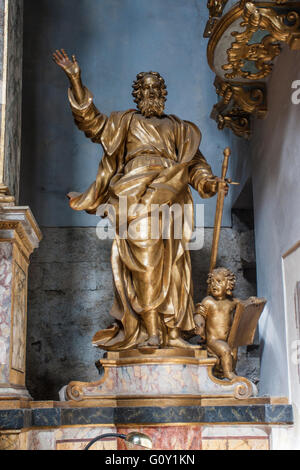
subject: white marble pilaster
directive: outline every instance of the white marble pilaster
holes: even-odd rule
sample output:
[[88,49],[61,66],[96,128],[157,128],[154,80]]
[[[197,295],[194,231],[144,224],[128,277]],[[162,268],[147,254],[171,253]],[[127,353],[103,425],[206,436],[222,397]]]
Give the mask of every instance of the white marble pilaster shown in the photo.
[[25,387],[26,357],[26,336],[27,314],[27,285],[29,258],[34,249],[37,248],[42,236],[33,215],[28,207],[7,206],[0,208],[0,399],[14,400],[31,398]]

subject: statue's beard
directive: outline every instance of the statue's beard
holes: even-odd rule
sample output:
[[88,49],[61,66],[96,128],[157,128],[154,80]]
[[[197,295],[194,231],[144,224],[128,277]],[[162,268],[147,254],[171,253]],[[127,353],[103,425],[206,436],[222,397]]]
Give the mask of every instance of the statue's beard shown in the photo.
[[140,100],[137,105],[138,108],[141,112],[143,116],[147,117],[158,116],[162,116],[164,112],[165,105],[165,101],[164,98],[160,97],[158,98],[148,98],[140,99]]

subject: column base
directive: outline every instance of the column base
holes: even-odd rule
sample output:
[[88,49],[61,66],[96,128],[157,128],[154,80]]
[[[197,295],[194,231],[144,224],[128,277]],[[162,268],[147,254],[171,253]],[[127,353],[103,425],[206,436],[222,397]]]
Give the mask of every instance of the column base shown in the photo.
[[30,395],[28,391],[25,387],[17,387],[9,386],[7,387],[0,387],[0,407],[3,400],[4,401],[11,401],[22,400],[20,401],[28,400],[32,401],[32,397]]

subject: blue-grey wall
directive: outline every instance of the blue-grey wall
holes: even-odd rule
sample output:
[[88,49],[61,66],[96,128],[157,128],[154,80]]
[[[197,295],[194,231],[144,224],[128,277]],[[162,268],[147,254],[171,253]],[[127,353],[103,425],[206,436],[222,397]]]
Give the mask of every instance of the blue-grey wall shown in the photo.
[[[299,215],[300,199],[300,161],[299,157],[300,139],[299,127],[300,117],[300,104],[292,103],[292,95],[295,91],[292,87],[293,82],[300,80],[300,51],[291,51],[286,45],[275,64],[268,86],[269,111],[265,121],[255,123],[252,154],[254,207],[257,268],[257,283],[258,295],[266,298],[268,303],[261,319],[259,327],[262,347],[260,391],[264,394],[274,396],[287,396],[293,405],[295,426],[288,429],[282,429],[275,427],[272,431],[273,448],[277,449],[300,450],[300,394],[299,371],[299,345],[295,344],[294,339],[299,340],[299,330],[297,331],[297,317],[294,279],[300,280],[300,271],[295,248],[300,239],[300,219]],[[284,257],[290,251],[289,256]]]
[[[267,298],[268,304],[260,323],[260,332],[263,344],[261,385],[263,393],[289,396],[289,382],[298,380],[288,375],[288,360],[292,354],[292,344],[287,343],[286,333],[287,329],[286,317],[296,315],[293,311],[285,311],[285,304],[284,300],[285,290],[282,267],[282,256],[300,240],[300,220],[299,216],[300,196],[300,187],[299,183],[300,169],[299,151],[300,141],[299,131],[300,105],[292,104],[292,83],[300,78],[300,52],[290,51],[286,46],[277,61],[268,88],[269,113],[264,121],[255,123],[252,155],[253,167],[253,183],[257,268],[258,294]],[[300,422],[299,401],[299,382],[298,384],[298,395],[292,399],[298,402],[297,421]]]
[[[165,77],[169,93],[166,112],[194,122],[199,126],[203,134],[201,149],[212,166],[215,173],[220,175],[223,149],[231,142],[229,131],[219,132],[215,122],[208,117],[216,98],[213,82],[214,77],[207,64],[206,53],[207,40],[203,39],[203,32],[208,16],[205,0],[72,0],[25,0],[24,43],[23,124],[22,148],[21,204],[29,204],[40,225],[45,226],[94,226],[98,218],[70,210],[65,195],[69,190],[84,191],[94,179],[102,152],[101,147],[88,141],[74,126],[67,100],[67,80],[62,72],[52,61],[51,54],[57,48],[65,48],[70,54],[75,53],[82,67],[84,83],[94,92],[96,104],[104,113],[133,107],[130,85],[139,71],[157,70]],[[213,226],[216,199],[205,201],[206,226]],[[226,202],[223,225],[231,225],[230,211],[231,195]],[[246,157],[234,155],[234,159]],[[201,201],[196,193],[195,201]]]

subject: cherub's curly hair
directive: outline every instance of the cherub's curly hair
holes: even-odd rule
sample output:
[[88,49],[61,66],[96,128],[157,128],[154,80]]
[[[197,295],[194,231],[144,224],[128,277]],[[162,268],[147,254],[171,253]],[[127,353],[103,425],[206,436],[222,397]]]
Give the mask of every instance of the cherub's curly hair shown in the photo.
[[134,91],[133,90],[132,95],[134,98],[134,102],[138,104],[141,98],[141,92],[140,92],[142,85],[142,81],[144,77],[149,75],[152,76],[156,77],[159,81],[161,86],[161,94],[165,102],[167,99],[166,97],[168,93],[166,87],[165,81],[158,72],[154,72],[150,71],[151,72],[142,72],[137,75],[136,79],[133,83],[132,87]]
[[210,291],[211,282],[215,274],[220,273],[222,273],[227,280],[227,295],[231,295],[235,288],[236,282],[236,277],[234,273],[228,269],[226,268],[215,268],[208,276],[207,282],[209,291]]

